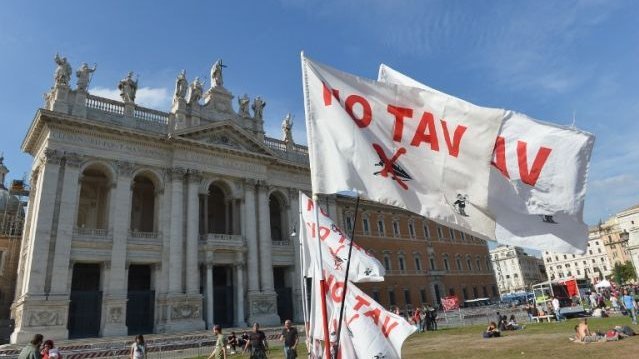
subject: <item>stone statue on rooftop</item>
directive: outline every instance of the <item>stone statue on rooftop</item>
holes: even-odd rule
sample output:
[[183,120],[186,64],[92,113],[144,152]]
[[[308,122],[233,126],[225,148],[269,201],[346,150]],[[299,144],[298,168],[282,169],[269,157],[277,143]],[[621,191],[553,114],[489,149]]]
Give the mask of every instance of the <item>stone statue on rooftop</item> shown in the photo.
[[226,67],[226,65],[223,65],[222,60],[218,59],[214,64],[211,69],[211,86],[214,87],[223,87],[223,76],[222,71],[223,67]]
[[185,99],[186,93],[187,95],[188,83],[186,78],[186,74],[185,70],[182,70],[180,74],[178,76],[176,81],[176,85],[174,95],[174,100],[181,98],[181,99]]
[[255,98],[253,103],[252,108],[254,112],[254,119],[257,120],[262,120],[263,118],[263,110],[266,105],[266,102],[261,99],[259,96]]
[[67,57],[61,57],[56,53],[54,60],[57,65],[54,76],[55,86],[69,86],[71,76],[72,72],[72,69],[66,58]]
[[137,90],[138,86],[138,80],[133,78],[133,72],[129,72],[126,78],[125,78],[119,82],[118,88],[120,91],[120,95],[124,102],[134,102],[135,100]]
[[245,93],[243,96],[238,98],[239,108],[239,112],[240,116],[245,117],[250,117],[249,109],[250,99]]
[[187,104],[192,105],[198,103],[198,102],[202,96],[203,92],[203,88],[202,84],[199,79],[199,77],[196,77],[194,81],[191,84],[189,90],[189,94]]
[[293,138],[292,133],[293,121],[292,116],[289,112],[284,118],[281,125],[282,133],[283,137],[282,138],[285,143],[293,143]]
[[92,68],[89,67],[86,63],[82,63],[81,67],[76,71],[77,81],[77,89],[81,91],[87,91],[89,84],[91,80],[91,74],[96,71],[97,65]]

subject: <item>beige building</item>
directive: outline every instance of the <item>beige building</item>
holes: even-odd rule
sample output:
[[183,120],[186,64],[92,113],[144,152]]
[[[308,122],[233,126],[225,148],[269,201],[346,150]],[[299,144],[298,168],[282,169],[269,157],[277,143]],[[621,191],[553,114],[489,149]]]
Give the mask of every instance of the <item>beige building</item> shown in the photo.
[[5,184],[7,183],[6,176],[9,171],[5,165],[2,157],[0,154],[0,343],[8,341],[10,332],[10,307],[14,298],[21,238],[24,222],[24,209],[28,195],[28,190],[24,188],[23,181],[19,180],[14,180],[8,188]]
[[560,279],[572,276],[579,279],[587,278],[594,282],[606,278],[612,274],[612,266],[608,256],[604,239],[595,234],[591,231],[585,254],[569,254],[544,251],[543,255],[543,259],[547,274],[550,280]]
[[496,277],[500,295],[525,291],[530,291],[531,285],[547,280],[543,266],[543,259],[528,255],[521,247],[501,245],[490,251],[491,263]]

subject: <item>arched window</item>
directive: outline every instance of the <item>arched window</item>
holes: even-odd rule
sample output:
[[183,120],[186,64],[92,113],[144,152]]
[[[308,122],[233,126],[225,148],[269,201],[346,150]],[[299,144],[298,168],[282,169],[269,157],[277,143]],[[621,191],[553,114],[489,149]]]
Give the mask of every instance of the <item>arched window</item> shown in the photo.
[[155,197],[155,186],[148,176],[142,175],[137,175],[133,180],[132,190],[131,217],[130,230],[133,232],[156,232],[155,223],[156,212]]
[[436,268],[436,263],[434,255],[430,255],[429,258],[430,269],[433,271],[435,271],[437,267]]
[[493,269],[491,261],[489,256],[486,256],[485,259],[486,267],[488,271],[492,271]]
[[466,259],[466,262],[468,271],[472,271],[473,270],[472,267],[472,262],[470,257],[469,255]]
[[385,228],[384,221],[383,217],[380,216],[377,221],[377,223],[378,235],[383,237],[385,234]]
[[444,255],[443,261],[444,263],[445,271],[448,272],[450,271],[450,267],[448,255]]
[[344,219],[345,221],[345,228],[349,234],[351,233],[353,228],[354,222],[354,218],[352,213],[350,212],[346,212],[345,215]]
[[226,234],[231,234],[231,226],[229,225],[231,213],[229,206],[230,206],[230,202],[227,197],[225,192],[221,187],[216,184],[211,184],[208,189],[204,205],[204,223],[205,233]]
[[78,228],[104,230],[108,229],[109,214],[109,210],[108,206],[112,179],[107,174],[108,172],[100,165],[96,164],[88,167],[82,172],[76,225]]
[[384,267],[386,271],[390,271],[391,269],[391,264],[389,255],[385,254],[383,258],[383,261]]
[[285,204],[282,198],[278,195],[274,193],[270,195],[269,200],[270,221],[271,235],[271,239],[274,241],[280,241],[289,240],[285,237],[286,233],[286,222],[285,224],[286,217],[286,213]]
[[425,239],[428,240],[431,238],[430,234],[430,230],[427,222],[424,222],[423,226],[424,234]]
[[450,238],[451,241],[455,239],[455,233],[453,229],[451,228],[449,228],[449,232]]
[[462,271],[462,267],[461,258],[458,256],[456,256],[456,263],[457,269],[458,271]]
[[409,231],[409,235],[411,239],[415,239],[416,237],[415,227],[414,222],[412,219],[410,222],[409,220],[408,227]]
[[417,271],[421,271],[422,269],[421,259],[417,254],[414,258],[415,264],[415,268]]
[[400,232],[400,223],[398,219],[393,219],[392,223],[393,229],[393,236],[396,237],[400,237],[401,233]]
[[482,271],[481,260],[479,256],[477,256],[476,259],[476,263],[477,271],[480,272]]
[[405,267],[405,259],[403,255],[399,255],[398,258],[399,269],[401,273],[405,272],[406,268]]
[[362,218],[362,227],[364,235],[370,235],[370,221],[368,216],[367,215],[363,215]]

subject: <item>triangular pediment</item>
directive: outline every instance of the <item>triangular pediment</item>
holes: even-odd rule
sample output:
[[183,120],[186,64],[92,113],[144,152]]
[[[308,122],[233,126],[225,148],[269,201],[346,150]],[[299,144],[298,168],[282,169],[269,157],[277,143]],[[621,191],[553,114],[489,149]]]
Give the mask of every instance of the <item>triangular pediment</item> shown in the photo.
[[232,149],[264,155],[273,156],[272,151],[263,144],[259,142],[257,138],[252,134],[241,128],[230,120],[211,123],[196,127],[176,131],[175,136],[199,142],[200,143],[228,149]]

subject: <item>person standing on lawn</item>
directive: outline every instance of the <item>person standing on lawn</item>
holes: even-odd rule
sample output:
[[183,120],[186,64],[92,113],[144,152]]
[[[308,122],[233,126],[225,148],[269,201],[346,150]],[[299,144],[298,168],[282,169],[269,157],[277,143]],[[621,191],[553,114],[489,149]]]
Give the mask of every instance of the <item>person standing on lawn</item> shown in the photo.
[[631,316],[632,320],[632,323],[636,325],[637,324],[637,320],[636,313],[637,309],[635,301],[633,296],[629,294],[628,289],[624,288],[623,293],[622,299],[622,303],[629,316]]
[[298,331],[292,324],[291,320],[286,320],[285,324],[280,337],[280,341],[284,341],[284,349],[285,359],[293,359],[297,357],[296,349],[299,339]]

